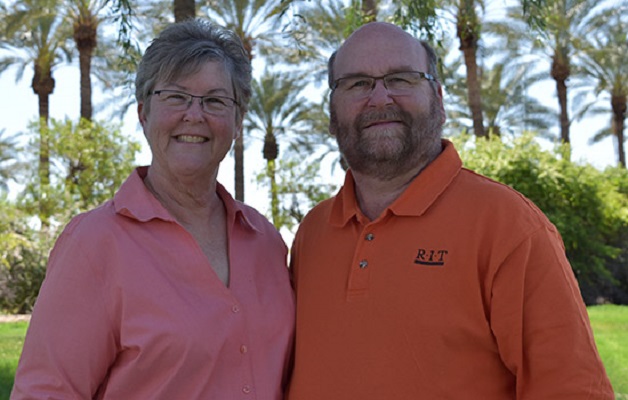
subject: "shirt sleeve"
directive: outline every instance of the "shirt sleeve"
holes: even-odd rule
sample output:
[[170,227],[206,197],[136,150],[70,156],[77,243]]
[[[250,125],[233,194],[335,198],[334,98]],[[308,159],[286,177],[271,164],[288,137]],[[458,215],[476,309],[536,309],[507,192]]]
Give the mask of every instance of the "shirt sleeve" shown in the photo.
[[614,399],[614,394],[597,351],[587,312],[571,267],[565,255],[563,244],[558,234],[552,227],[546,226],[538,230],[522,243],[504,260],[495,276],[493,284],[490,316],[492,329],[497,341],[502,360],[516,377],[516,400],[546,398],[572,400]]
[[100,265],[103,261],[90,254],[90,246],[98,246],[98,243],[89,243],[89,239],[63,232],[51,253],[45,278],[32,314],[16,376],[11,399],[49,399],[92,398],[105,378],[108,370],[116,355],[116,339],[107,308],[107,283]]

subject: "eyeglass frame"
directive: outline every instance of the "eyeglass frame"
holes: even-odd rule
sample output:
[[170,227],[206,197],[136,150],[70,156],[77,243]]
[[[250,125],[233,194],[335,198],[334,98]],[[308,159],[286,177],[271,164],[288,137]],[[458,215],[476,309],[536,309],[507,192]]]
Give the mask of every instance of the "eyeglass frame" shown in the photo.
[[340,81],[346,79],[359,78],[372,79],[373,81],[369,91],[364,93],[365,97],[371,94],[375,87],[378,80],[382,80],[385,89],[389,91],[386,81],[387,78],[392,75],[407,73],[418,74],[421,79],[430,82],[438,82],[435,76],[429,73],[420,71],[415,71],[412,70],[408,71],[398,71],[379,76],[362,75],[360,74],[346,76],[339,78],[334,81],[330,87],[331,91],[335,92],[338,87]]
[[169,92],[179,94],[190,98],[185,109],[186,110],[190,108],[194,100],[195,99],[199,99],[199,103],[202,111],[208,114],[213,114],[212,112],[205,109],[204,103],[204,99],[211,99],[228,100],[232,102],[232,105],[226,105],[227,109],[231,107],[238,106],[240,105],[236,99],[227,96],[213,95],[200,96],[191,94],[183,91],[172,89],[162,89],[158,90],[153,90],[148,93],[148,96],[156,95],[158,96],[164,92]]

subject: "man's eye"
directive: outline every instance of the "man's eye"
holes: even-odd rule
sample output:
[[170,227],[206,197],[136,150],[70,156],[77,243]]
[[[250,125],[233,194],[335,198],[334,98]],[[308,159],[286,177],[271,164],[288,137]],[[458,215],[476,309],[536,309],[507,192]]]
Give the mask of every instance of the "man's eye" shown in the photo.
[[361,89],[366,87],[370,88],[372,85],[372,81],[368,79],[354,79],[348,81],[348,89]]
[[420,80],[416,77],[412,75],[406,74],[397,74],[399,75],[394,75],[386,77],[386,83],[388,87],[397,88],[410,88],[418,85]]
[[397,83],[402,84],[407,84],[411,83],[409,80],[401,77],[391,77],[387,79],[388,84],[389,83],[393,83],[393,84]]

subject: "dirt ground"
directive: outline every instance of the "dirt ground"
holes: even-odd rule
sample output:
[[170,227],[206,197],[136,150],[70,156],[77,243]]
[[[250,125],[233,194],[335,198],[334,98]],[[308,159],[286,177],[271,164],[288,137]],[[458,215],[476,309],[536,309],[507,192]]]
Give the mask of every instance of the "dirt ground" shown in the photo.
[[30,320],[30,315],[12,315],[0,314],[0,323],[7,322],[28,321]]

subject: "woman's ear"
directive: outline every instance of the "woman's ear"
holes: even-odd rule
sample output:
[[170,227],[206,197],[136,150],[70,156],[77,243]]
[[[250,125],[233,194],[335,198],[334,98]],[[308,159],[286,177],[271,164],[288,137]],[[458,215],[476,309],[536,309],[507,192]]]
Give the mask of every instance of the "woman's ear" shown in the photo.
[[146,116],[144,110],[144,104],[143,102],[139,102],[137,106],[138,119],[142,127],[144,128],[144,125],[146,121]]

